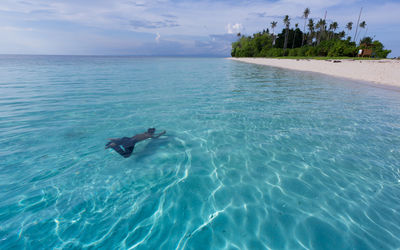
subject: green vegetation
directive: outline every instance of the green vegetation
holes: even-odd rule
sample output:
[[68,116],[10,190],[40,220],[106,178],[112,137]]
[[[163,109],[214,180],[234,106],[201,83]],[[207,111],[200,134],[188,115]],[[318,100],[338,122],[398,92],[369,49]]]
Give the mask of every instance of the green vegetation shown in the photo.
[[[232,43],[232,49],[231,53],[232,57],[253,57],[302,58],[320,57],[329,58],[355,58],[360,49],[368,50],[372,51],[369,56],[376,58],[385,58],[392,50],[385,50],[383,44],[378,41],[366,36],[366,30],[363,37],[358,44],[354,41],[360,34],[367,25],[365,21],[361,22],[357,27],[353,42],[350,33],[353,27],[353,22],[348,22],[345,28],[348,30],[346,37],[346,31],[335,32],[339,27],[337,22],[329,23],[329,29],[324,19],[320,19],[315,24],[314,19],[309,19],[310,11],[307,7],[303,13],[304,23],[303,31],[300,30],[296,22],[295,28],[290,28],[290,18],[286,15],[283,20],[285,27],[277,36],[274,32],[277,22],[271,22],[272,34],[268,29],[250,36],[245,36],[238,34],[238,41]],[[309,28],[306,33],[306,26]],[[360,31],[357,30],[359,25]]]

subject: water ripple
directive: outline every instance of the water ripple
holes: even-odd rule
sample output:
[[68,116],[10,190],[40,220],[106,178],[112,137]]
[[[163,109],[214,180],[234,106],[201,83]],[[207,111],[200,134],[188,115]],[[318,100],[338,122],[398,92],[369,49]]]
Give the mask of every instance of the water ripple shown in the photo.
[[[400,102],[399,93],[356,83],[309,73],[294,72],[218,59],[173,58],[0,56],[0,248],[5,249],[26,248],[181,249],[395,249],[400,247],[400,207],[399,203],[400,183]],[[137,144],[132,156],[126,159],[112,151],[104,150],[105,138],[127,136],[142,132],[149,126],[167,130],[166,137]]]

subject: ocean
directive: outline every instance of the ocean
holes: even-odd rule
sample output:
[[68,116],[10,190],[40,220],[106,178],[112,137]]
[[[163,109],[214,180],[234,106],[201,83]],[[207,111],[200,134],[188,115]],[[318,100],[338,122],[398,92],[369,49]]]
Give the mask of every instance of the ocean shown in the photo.
[[[83,249],[375,249],[400,249],[400,92],[350,80],[237,62],[221,58],[165,58],[65,56],[0,56],[0,249]],[[138,143],[131,157],[125,159],[111,149],[104,148],[108,138],[132,136],[151,127],[167,131],[165,136]]]

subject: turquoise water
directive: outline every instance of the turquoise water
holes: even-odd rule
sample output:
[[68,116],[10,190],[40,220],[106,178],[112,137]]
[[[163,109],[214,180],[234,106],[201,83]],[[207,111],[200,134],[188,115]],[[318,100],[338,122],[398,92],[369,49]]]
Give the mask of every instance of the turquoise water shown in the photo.
[[[246,64],[223,59],[175,58],[0,56],[0,248],[58,248],[217,249],[392,249],[400,246],[400,92],[321,75]],[[133,155],[126,159],[111,150],[103,149],[107,138],[129,136],[142,132],[149,127],[168,130],[166,136],[137,144]]]

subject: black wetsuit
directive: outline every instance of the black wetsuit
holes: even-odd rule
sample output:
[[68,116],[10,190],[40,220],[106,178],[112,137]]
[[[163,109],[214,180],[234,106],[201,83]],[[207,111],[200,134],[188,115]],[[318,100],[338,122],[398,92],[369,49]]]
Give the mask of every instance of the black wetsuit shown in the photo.
[[137,143],[137,140],[132,138],[126,137],[122,137],[124,138],[113,139],[105,145],[108,146],[112,143],[117,144],[112,146],[110,147],[112,148],[122,156],[126,158],[127,158],[131,155],[136,143]]

